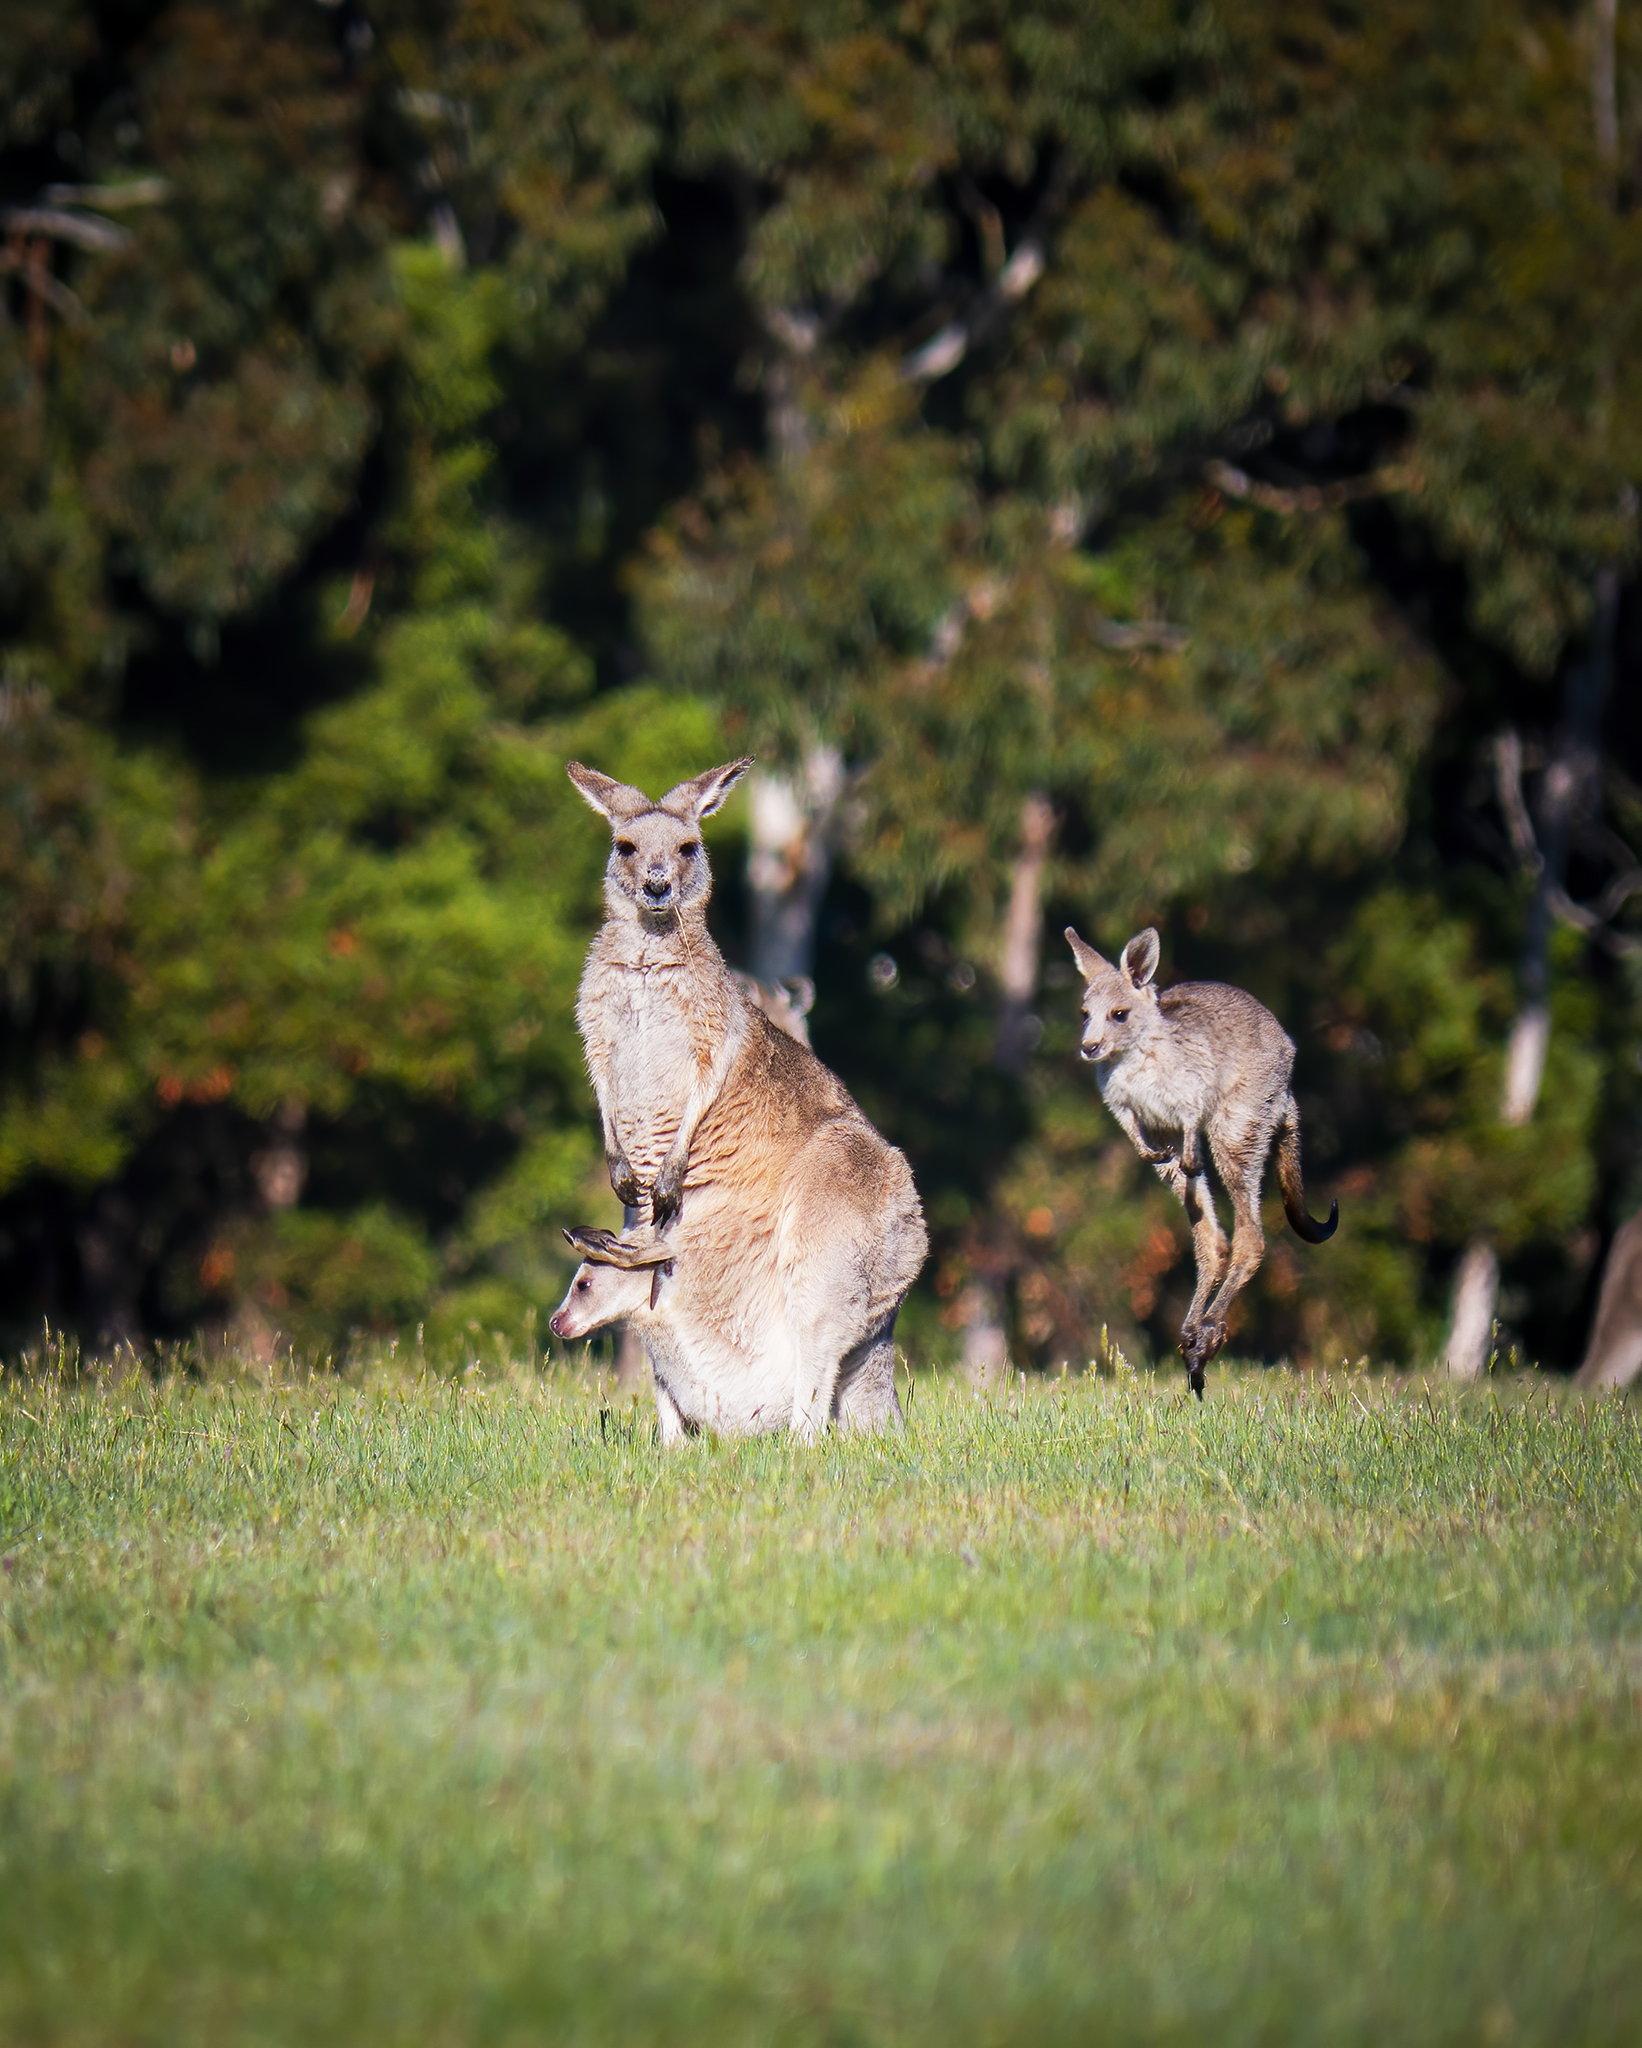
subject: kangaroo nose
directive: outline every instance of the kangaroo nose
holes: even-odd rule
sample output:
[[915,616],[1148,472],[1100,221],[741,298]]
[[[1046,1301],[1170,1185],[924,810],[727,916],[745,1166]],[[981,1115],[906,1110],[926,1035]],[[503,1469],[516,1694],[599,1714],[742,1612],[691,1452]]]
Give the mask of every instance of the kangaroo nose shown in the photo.
[[560,1314],[556,1313],[549,1318],[549,1327],[553,1334],[561,1337],[565,1334],[560,1326]]
[[670,892],[671,880],[666,874],[653,871],[647,875],[643,885],[644,893],[658,900],[664,899]]

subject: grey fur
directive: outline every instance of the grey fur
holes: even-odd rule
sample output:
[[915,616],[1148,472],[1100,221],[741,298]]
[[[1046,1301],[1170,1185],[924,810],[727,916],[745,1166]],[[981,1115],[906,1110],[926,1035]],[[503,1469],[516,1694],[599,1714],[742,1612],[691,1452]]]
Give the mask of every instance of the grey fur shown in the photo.
[[[1285,1212],[1292,1227],[1307,1243],[1322,1243],[1335,1232],[1338,1203],[1322,1225],[1306,1212],[1301,1171],[1299,1114],[1290,1086],[1295,1047],[1271,1012],[1244,991],[1219,983],[1184,983],[1161,993],[1153,985],[1160,950],[1157,932],[1149,927],[1129,940],[1115,968],[1068,927],[1065,934],[1085,982],[1081,1057],[1095,1063],[1102,1097],[1139,1153],[1181,1200],[1192,1226],[1198,1283],[1180,1334],[1192,1388],[1202,1398],[1205,1365],[1225,1343],[1228,1309],[1259,1267],[1265,1244],[1260,1212],[1261,1184],[1274,1143]],[[1229,1247],[1216,1215],[1204,1145],[1233,1203],[1235,1224]]]
[[781,1029],[807,1047],[810,1043],[807,1018],[815,1000],[815,985],[807,975],[792,976],[774,983],[757,979],[749,974],[737,972],[734,978],[749,1003],[761,1011]]

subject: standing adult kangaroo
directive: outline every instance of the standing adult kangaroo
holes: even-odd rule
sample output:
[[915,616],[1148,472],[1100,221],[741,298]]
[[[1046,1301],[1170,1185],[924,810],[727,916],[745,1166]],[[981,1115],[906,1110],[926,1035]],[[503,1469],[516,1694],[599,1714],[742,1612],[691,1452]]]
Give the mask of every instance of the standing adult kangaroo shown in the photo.
[[682,1206],[730,1221],[691,1268],[734,1322],[746,1290],[779,1296],[782,1310],[767,1321],[788,1356],[794,1430],[809,1437],[833,1420],[842,1376],[876,1380],[893,1353],[893,1326],[901,1297],[922,1264],[928,1242],[910,1170],[811,1050],[750,1004],[705,927],[711,879],[700,830],[751,764],[743,758],[679,784],[659,801],[577,763],[567,764],[572,783],[613,828],[604,890],[606,918],[590,949],[576,1010],[600,1111],[611,1186],[632,1215],[629,1228],[666,1233]]
[[578,993],[577,1019],[601,1116],[611,1186],[622,1203],[664,1230],[679,1206],[690,1147],[697,1125],[747,1044],[750,1007],[707,930],[704,916],[712,881],[701,833],[702,821],[717,812],[752,763],[748,756],[674,786],[660,801],[574,761],[566,765],[571,782],[613,828],[604,884],[605,919],[589,951]]
[[[1192,1228],[1198,1283],[1180,1334],[1191,1386],[1202,1399],[1205,1363],[1225,1344],[1228,1309],[1261,1264],[1265,1242],[1260,1215],[1261,1185],[1274,1142],[1280,1188],[1289,1225],[1309,1245],[1325,1242],[1337,1227],[1338,1203],[1320,1225],[1306,1211],[1301,1166],[1299,1113],[1289,1084],[1296,1048],[1269,1009],[1242,990],[1220,983],[1183,983],[1161,992],[1152,985],[1161,952],[1157,931],[1149,928],[1129,939],[1115,968],[1068,926],[1065,935],[1085,981],[1081,1058],[1095,1063],[1101,1096],[1137,1150],[1182,1201]],[[1235,1226],[1229,1247],[1217,1217],[1204,1157],[1205,1143],[1234,1206]]]

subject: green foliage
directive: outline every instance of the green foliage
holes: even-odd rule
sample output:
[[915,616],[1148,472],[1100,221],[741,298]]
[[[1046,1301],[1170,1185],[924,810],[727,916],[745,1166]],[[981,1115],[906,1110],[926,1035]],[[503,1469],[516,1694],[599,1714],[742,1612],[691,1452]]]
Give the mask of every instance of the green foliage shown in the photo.
[[920,1378],[904,1439],[699,1445],[662,1457],[652,1422],[573,1374],[266,1384],[228,1360],[215,1387],[142,1377],[76,1390],[40,1372],[0,1392],[0,2032],[25,2041],[363,2043],[418,2038],[1183,2042],[1202,2038],[1620,2043],[1637,2031],[1642,1959],[1634,1710],[1642,1419],[1627,1402],[1569,1407],[1524,1378],[1460,1400],[1380,1377],[1214,1373],[1204,1408],[1135,1377],[1066,1382],[992,1403]]
[[[607,1214],[571,1006],[597,904],[598,834],[561,774],[574,753],[655,789],[735,747],[787,764],[825,744],[849,771],[824,927],[816,1042],[915,1161],[937,1249],[909,1327],[944,1348],[977,1275],[1006,1288],[1019,1362],[1089,1357],[1103,1322],[1131,1349],[1166,1350],[1189,1274],[1182,1221],[1128,1154],[1071,1058],[1075,992],[1055,934],[1070,919],[1110,950],[1146,920],[1164,930],[1167,973],[1232,978],[1272,1004],[1296,1038],[1311,1179],[1342,1198],[1342,1235],[1316,1257],[1275,1241],[1243,1329],[1271,1355],[1430,1350],[1459,1245],[1481,1227],[1505,1252],[1511,1332],[1546,1356],[1576,1351],[1595,1248],[1634,1187],[1636,990],[1582,945],[1559,955],[1550,1065],[1536,1118],[1508,1132],[1496,1112],[1525,914],[1485,775],[1493,734],[1521,729],[1533,767],[1589,647],[1597,570],[1633,564],[1642,409],[1637,209],[1596,142],[1583,15],[1389,7],[982,5],[497,4],[357,8],[12,6],[0,31],[0,160],[8,203],[45,195],[79,226],[13,235],[0,288],[0,1321],[70,1316],[93,1337],[217,1322],[340,1352],[354,1331],[522,1332],[558,1287],[557,1223]],[[1023,1075],[998,1062],[998,976],[1029,801],[1052,804],[1038,1052]],[[1634,840],[1638,736],[1615,693],[1605,799]],[[1619,171],[1634,160],[1642,47],[1627,13],[1618,40]],[[1591,895],[1613,868],[1593,821],[1572,878]],[[744,899],[721,837],[719,905],[732,951]]]

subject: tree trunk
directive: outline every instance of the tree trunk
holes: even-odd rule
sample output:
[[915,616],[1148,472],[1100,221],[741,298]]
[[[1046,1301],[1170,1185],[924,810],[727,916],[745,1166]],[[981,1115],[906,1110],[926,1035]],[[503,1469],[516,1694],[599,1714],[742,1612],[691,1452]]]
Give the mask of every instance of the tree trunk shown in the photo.
[[1595,1389],[1626,1386],[1642,1372],[1642,1213],[1629,1219],[1616,1233],[1607,1260],[1590,1344],[1574,1382],[1578,1387]]
[[[1588,1348],[1574,1382],[1585,1389],[1628,1385],[1642,1370],[1642,1218],[1640,1214],[1622,1225],[1611,1244],[1600,1289],[1597,1314]],[[1615,56],[1617,0],[1595,0],[1593,92],[1598,148],[1609,177],[1609,204],[1617,201],[1618,130]],[[1617,612],[1618,572],[1611,567],[1604,573],[1612,579],[1611,603]],[[1614,639],[1606,643],[1611,664]]]
[[[1013,1078],[1024,1076],[1041,1026],[1030,1008],[1037,988],[1041,954],[1043,881],[1054,824],[1053,808],[1043,791],[1031,791],[1022,802],[1020,849],[1013,868],[1001,950],[994,1064]],[[1007,1372],[1007,1271],[977,1271],[960,1299],[964,1333],[963,1363],[966,1376],[976,1386],[996,1385]]]
[[[1509,1043],[1500,1118],[1508,1127],[1529,1123],[1537,1105],[1550,1034],[1549,947],[1555,900],[1563,891],[1569,836],[1576,799],[1596,784],[1601,713],[1612,678],[1617,631],[1620,571],[1610,562],[1596,573],[1592,657],[1570,672],[1563,731],[1546,777],[1542,798],[1536,887],[1525,946],[1521,980],[1522,1000]],[[1462,1258],[1447,1351],[1448,1371],[1456,1379],[1475,1380],[1487,1367],[1499,1277],[1497,1255],[1480,1237],[1472,1240]],[[1593,0],[1592,111],[1596,149],[1604,170],[1608,206],[1617,198],[1618,134],[1615,60],[1617,0]],[[1613,365],[1599,365],[1598,432],[1604,432]]]
[[1473,1239],[1462,1256],[1455,1285],[1453,1311],[1447,1350],[1448,1372],[1457,1379],[1474,1380],[1486,1370],[1491,1354],[1499,1270],[1497,1252],[1484,1238]]
[[650,1363],[637,1325],[624,1321],[618,1327],[616,1358],[614,1370],[614,1386],[619,1393],[641,1393],[648,1385],[650,1376]]
[[1042,883],[1054,822],[1052,806],[1043,791],[1032,791],[1022,805],[1020,851],[1013,868],[1002,950],[995,1064],[1015,1077],[1024,1073],[1041,1029],[1031,1010],[1039,973],[1042,932]]
[[818,743],[809,749],[796,776],[756,769],[749,779],[751,831],[747,875],[750,903],[750,970],[757,979],[775,985],[795,976],[813,977],[818,916],[831,871],[838,808],[844,785],[843,759],[835,747]]
[[[1564,895],[1571,832],[1580,804],[1594,801],[1599,786],[1601,718],[1612,676],[1619,604],[1619,571],[1610,563],[1597,573],[1592,657],[1570,670],[1561,728],[1541,792],[1537,836],[1513,821],[1513,836],[1537,864],[1535,891],[1529,917],[1520,976],[1521,1000],[1509,1042],[1499,1118],[1509,1128],[1530,1123],[1539,1099],[1550,1035],[1550,944],[1558,899]],[[1472,1240],[1461,1260],[1446,1356],[1449,1375],[1463,1381],[1475,1380],[1486,1370],[1494,1324],[1499,1269],[1496,1251],[1480,1236]],[[1520,756],[1510,735],[1501,744],[1502,803],[1511,815]]]

